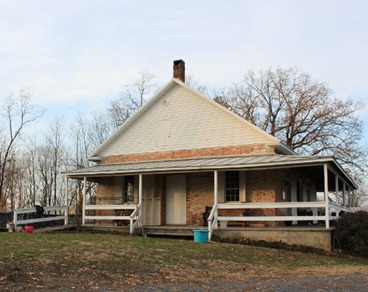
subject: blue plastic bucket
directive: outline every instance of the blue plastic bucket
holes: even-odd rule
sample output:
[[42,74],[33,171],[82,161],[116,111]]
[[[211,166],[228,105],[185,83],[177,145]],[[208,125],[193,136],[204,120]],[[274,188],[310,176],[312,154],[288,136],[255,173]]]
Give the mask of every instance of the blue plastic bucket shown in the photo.
[[193,230],[194,234],[194,242],[197,243],[207,243],[208,241],[208,230]]

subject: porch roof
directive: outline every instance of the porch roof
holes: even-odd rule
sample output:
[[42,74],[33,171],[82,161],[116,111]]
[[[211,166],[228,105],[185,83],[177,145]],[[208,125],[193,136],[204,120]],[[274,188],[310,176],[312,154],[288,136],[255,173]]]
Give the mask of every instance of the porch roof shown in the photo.
[[234,170],[239,169],[250,170],[278,168],[303,167],[318,166],[327,163],[356,189],[357,187],[353,180],[349,177],[332,156],[310,156],[288,155],[257,155],[255,156],[240,156],[214,157],[183,159],[161,160],[153,161],[129,162],[117,164],[102,164],[63,172],[64,175],[70,178],[96,177],[135,174],[186,172],[195,171],[228,170]]

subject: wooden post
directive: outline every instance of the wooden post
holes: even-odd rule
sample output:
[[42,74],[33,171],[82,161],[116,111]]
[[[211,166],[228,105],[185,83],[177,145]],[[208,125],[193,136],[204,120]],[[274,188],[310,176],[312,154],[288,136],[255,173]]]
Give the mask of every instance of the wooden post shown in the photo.
[[343,206],[346,207],[346,185],[344,181],[343,184]]
[[326,229],[330,228],[329,227],[329,208],[328,191],[328,165],[326,164],[324,164],[324,189],[325,207],[325,219]]
[[84,177],[83,182],[84,182],[83,189],[83,197],[82,214],[82,226],[86,225],[85,224],[85,214],[86,198],[86,177]]
[[17,210],[14,210],[13,218],[14,228],[17,228],[17,218],[18,214]]

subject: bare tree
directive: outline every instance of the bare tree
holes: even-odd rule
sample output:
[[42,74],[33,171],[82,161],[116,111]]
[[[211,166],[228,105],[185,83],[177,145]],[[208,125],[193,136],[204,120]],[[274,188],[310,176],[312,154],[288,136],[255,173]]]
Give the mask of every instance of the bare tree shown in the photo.
[[65,150],[63,145],[64,133],[63,126],[63,122],[61,118],[55,118],[54,122],[50,126],[49,133],[45,136],[47,148],[50,148],[51,155],[51,159],[49,162],[51,165],[51,170],[50,177],[52,181],[52,196],[50,193],[52,204],[57,205],[58,203],[58,198],[63,195],[59,193],[60,184],[62,183],[60,173],[62,169],[62,165],[64,165],[64,158]]
[[110,106],[108,109],[108,113],[112,121],[115,128],[116,129],[121,125],[146,102],[146,97],[155,90],[156,84],[154,81],[155,76],[147,70],[142,70],[139,74],[138,79],[131,84],[124,86],[124,90],[120,94],[118,98],[112,101]]
[[267,132],[275,136],[298,153],[311,155],[322,154],[335,155],[340,162],[356,169],[363,170],[366,165],[364,159],[366,152],[360,147],[359,142],[362,137],[362,122],[357,115],[357,111],[363,106],[361,101],[354,101],[350,98],[343,99],[335,96],[330,88],[325,84],[314,80],[307,74],[300,71],[296,68],[278,69],[274,71],[270,69],[257,74],[249,70],[241,84],[234,84],[229,90],[223,90],[221,95],[216,100],[239,115],[248,120]]
[[39,173],[37,167],[37,157],[38,151],[37,138],[37,134],[34,136],[29,138],[26,144],[26,148],[23,154],[23,160],[22,158],[23,167],[25,174],[24,173],[25,179],[25,187],[24,187],[27,191],[28,196],[28,200],[26,202],[26,206],[32,206],[36,205],[36,201],[37,197],[36,197],[38,189],[38,182],[39,184],[38,175]]
[[6,204],[6,200],[4,200],[4,186],[6,179],[6,175],[7,165],[11,159],[14,152],[15,143],[26,125],[38,119],[43,114],[36,106],[31,103],[31,92],[25,89],[21,89],[16,96],[14,93],[10,94],[3,102],[0,114],[1,123],[4,127],[0,140],[1,149],[0,156],[0,209],[4,208]]
[[191,75],[185,77],[185,84],[198,92],[207,96],[211,96],[209,88],[207,84],[205,84],[201,83],[199,79]]
[[[103,142],[112,132],[110,125],[108,123],[109,118],[103,118],[103,114],[95,114],[92,118],[84,117],[78,114],[76,122],[73,126],[71,135],[73,142],[73,148],[70,163],[70,167],[82,168],[91,166],[95,163],[89,161],[88,157],[93,150],[95,148]],[[77,214],[81,214],[83,198],[83,187],[84,189],[83,181],[79,180],[73,180],[70,186],[71,197],[69,199],[70,206],[75,203]],[[87,181],[86,188],[86,195],[89,201],[93,200],[95,193],[95,183]]]

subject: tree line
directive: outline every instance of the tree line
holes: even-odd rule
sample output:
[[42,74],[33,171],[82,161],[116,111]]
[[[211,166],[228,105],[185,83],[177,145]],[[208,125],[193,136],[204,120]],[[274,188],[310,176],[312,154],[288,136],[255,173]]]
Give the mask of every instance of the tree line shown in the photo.
[[[116,130],[128,118],[141,107],[157,88],[154,75],[146,70],[140,72],[136,82],[125,85],[123,90],[115,99],[111,100],[109,106],[100,112],[88,117],[78,113],[69,129],[66,121],[56,116],[46,132],[28,136],[24,134],[26,128],[31,128],[33,122],[42,118],[43,111],[31,102],[32,92],[26,88],[2,98],[0,113],[0,211],[12,211],[17,208],[29,207],[36,204],[47,206],[61,204],[66,201],[66,180],[61,176],[61,172],[70,169],[87,167],[93,164],[87,159],[91,152]],[[241,82],[235,83],[227,88],[212,90],[191,76],[187,77],[187,85],[208,96],[225,107],[269,133],[294,150],[297,154],[312,155],[334,155],[339,162],[358,183],[361,187],[356,201],[361,202],[366,198],[365,175],[367,169],[367,145],[362,144],[363,123],[358,114],[364,103],[352,99],[336,97],[331,89],[324,83],[312,79],[310,75],[295,68],[280,69],[268,69],[260,72],[248,71]],[[68,185],[69,205],[79,210],[82,201],[83,181],[73,180]],[[93,201],[95,190],[93,182],[87,182],[87,200]]]

